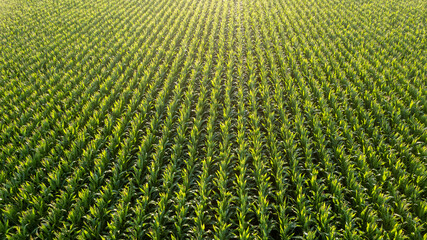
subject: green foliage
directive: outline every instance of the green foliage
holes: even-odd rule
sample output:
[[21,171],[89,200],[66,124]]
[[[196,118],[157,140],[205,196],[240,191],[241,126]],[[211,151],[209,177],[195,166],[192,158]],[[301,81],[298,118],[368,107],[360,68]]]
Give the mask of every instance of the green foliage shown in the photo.
[[83,1],[79,0],[35,1],[8,0],[0,5],[0,239],[326,239],[427,239],[427,115],[426,101],[427,58],[426,5],[422,1],[242,0],[177,0]]

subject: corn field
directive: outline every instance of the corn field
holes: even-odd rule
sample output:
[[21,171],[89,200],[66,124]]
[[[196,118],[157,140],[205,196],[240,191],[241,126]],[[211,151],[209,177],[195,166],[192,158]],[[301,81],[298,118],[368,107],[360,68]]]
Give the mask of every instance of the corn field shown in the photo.
[[0,6],[0,239],[427,239],[427,0],[131,0],[5,0]]

